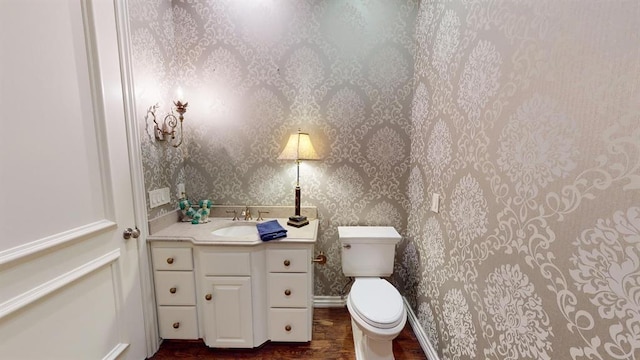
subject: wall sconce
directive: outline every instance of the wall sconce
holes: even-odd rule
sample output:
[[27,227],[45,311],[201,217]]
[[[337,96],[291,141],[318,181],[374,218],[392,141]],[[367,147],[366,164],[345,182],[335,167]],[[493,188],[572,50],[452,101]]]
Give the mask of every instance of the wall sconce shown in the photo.
[[[183,138],[183,130],[182,126],[184,118],[184,114],[187,110],[188,102],[183,103],[179,100],[174,102],[175,108],[175,112],[178,113],[178,117],[174,116],[173,108],[164,118],[161,124],[157,122],[156,111],[159,106],[158,104],[154,105],[149,108],[144,120],[148,120],[148,117],[151,116],[154,124],[154,132],[156,140],[161,141],[166,141],[168,140],[171,145],[176,148],[182,144]],[[179,139],[176,144],[176,128],[179,123]]]
[[309,222],[306,216],[301,216],[300,212],[301,196],[301,192],[299,182],[299,169],[301,160],[316,160],[320,159],[312,144],[308,133],[302,133],[299,129],[297,134],[291,135],[285,147],[277,159],[284,160],[295,160],[297,167],[297,174],[295,192],[295,215],[289,218],[288,225],[297,227],[301,227],[308,224]]

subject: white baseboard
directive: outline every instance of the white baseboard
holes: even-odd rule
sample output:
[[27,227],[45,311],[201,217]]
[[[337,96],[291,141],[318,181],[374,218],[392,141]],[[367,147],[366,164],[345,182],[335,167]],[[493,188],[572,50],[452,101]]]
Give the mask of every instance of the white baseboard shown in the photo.
[[129,346],[129,344],[123,343],[119,343],[101,360],[115,360],[119,359],[119,358]]
[[346,300],[339,296],[314,296],[313,301],[313,308],[337,308],[346,306]]
[[419,322],[416,316],[407,300],[404,296],[403,299],[407,313],[407,317],[409,322],[420,345],[423,351],[429,360],[440,360],[437,352],[433,346]]
[[[403,300],[407,313],[407,318],[423,351],[429,360],[440,360],[437,352],[428,338],[406,298],[403,296]],[[339,296],[314,296],[313,302],[314,308],[331,308],[344,307],[346,304],[346,300]]]

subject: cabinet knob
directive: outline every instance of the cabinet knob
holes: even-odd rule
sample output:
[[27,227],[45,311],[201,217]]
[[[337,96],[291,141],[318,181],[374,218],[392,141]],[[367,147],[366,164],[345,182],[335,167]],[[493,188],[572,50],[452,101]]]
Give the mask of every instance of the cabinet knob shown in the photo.
[[175,287],[173,287],[169,289],[169,291],[171,294],[175,294],[177,290],[177,288]]
[[285,328],[286,331],[288,332],[292,330],[292,327],[290,325],[286,325]]
[[284,293],[286,296],[290,296],[291,295],[291,291],[290,289],[286,289],[284,292]]
[[174,324],[172,325],[174,329],[178,329],[180,325],[180,323],[178,322],[174,322],[176,323],[172,323]]
[[206,294],[205,297],[206,300],[209,301],[212,299],[212,294]]
[[173,264],[174,260],[172,257],[168,257],[170,258],[167,258],[166,262],[169,264]]
[[290,266],[290,261],[288,260],[284,260],[283,264],[287,267]]

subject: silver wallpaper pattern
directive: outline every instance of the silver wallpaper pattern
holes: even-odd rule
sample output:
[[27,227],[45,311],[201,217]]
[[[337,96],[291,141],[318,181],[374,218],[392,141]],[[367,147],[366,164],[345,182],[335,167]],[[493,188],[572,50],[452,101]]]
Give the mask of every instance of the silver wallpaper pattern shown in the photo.
[[172,204],[149,210],[149,217],[154,218],[176,208],[175,190],[177,183],[184,181],[190,200],[211,199],[217,204],[252,205],[293,205],[296,170],[294,162],[276,160],[288,137],[299,128],[309,133],[322,160],[301,164],[302,205],[317,205],[321,221],[317,251],[324,251],[329,259],[327,265],[316,267],[315,294],[337,296],[348,280],[342,275],[337,225],[374,224],[393,225],[404,234],[409,203],[406,190],[410,173],[411,119],[414,70],[414,33],[418,1],[359,0],[355,1],[271,0],[267,1],[205,0],[166,1],[148,0],[131,0],[129,5],[134,53],[134,76],[140,115],[154,102],[163,101],[165,112],[177,85],[182,87],[189,106],[185,121],[186,143],[176,150],[154,141],[148,122],[141,115],[140,126],[144,129],[143,152],[146,190],[169,186],[172,190]]
[[[640,3],[636,1],[502,0],[437,0],[420,2],[415,34],[415,86],[412,107],[411,157],[408,190],[409,205],[407,239],[397,256],[396,276],[427,334],[443,359],[640,359],[640,46]],[[442,195],[440,214],[428,211],[432,193]]]
[[[337,295],[347,280],[341,275],[337,224],[383,224],[396,226],[405,237],[398,248],[394,281],[410,303],[442,359],[640,359],[640,86],[640,3],[628,0],[474,0],[390,1],[386,0],[320,1],[271,0],[267,1],[130,0],[129,7],[132,23],[136,92],[141,115],[153,102],[172,99],[173,86],[182,85],[189,103],[186,144],[176,151],[154,142],[142,115],[145,182],[148,190],[185,182],[191,199],[212,198],[217,204],[292,205],[295,166],[275,160],[290,133],[300,127],[310,133],[323,160],[301,164],[303,204],[318,206],[321,221],[318,249],[328,254],[329,263],[316,269],[316,295]],[[441,194],[440,213],[429,212],[432,193]],[[176,208],[175,198],[171,205],[148,211],[151,218]]]
[[[128,8],[131,31],[132,60],[137,111],[139,118],[140,133],[143,134],[141,141],[141,154],[143,165],[145,187],[147,191],[167,187],[171,188],[171,200],[169,204],[148,210],[148,215],[151,219],[177,209],[177,184],[185,181],[182,172],[184,158],[182,149],[175,149],[162,142],[155,142],[153,123],[150,118],[145,118],[147,109],[155,104],[159,104],[158,121],[163,120],[173,99],[171,95],[175,94],[175,73],[172,69],[175,65],[174,32],[172,8],[170,1],[143,1],[133,0],[128,2]],[[149,196],[146,201],[149,205]]]

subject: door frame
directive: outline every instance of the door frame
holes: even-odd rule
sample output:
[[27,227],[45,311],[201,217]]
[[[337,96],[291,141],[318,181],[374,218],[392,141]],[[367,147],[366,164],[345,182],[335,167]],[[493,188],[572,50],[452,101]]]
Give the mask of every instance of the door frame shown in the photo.
[[142,303],[147,353],[148,358],[159,350],[160,342],[158,330],[155,297],[151,271],[151,261],[149,248],[146,239],[149,234],[147,205],[141,151],[140,131],[138,126],[136,110],[135,89],[133,78],[132,52],[130,38],[130,25],[127,0],[113,0],[115,12],[119,54],[123,89],[123,97],[127,135],[127,139],[132,187],[135,223],[140,231],[140,236],[137,240],[139,272],[142,296]]

